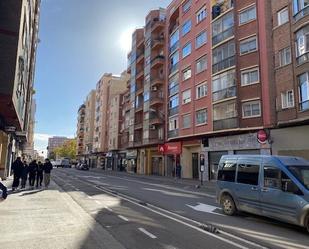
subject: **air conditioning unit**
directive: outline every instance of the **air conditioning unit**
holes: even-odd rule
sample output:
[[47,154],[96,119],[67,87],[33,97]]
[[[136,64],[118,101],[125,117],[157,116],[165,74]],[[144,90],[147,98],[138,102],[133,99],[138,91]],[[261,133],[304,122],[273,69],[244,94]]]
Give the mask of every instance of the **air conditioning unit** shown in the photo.
[[153,91],[157,91],[159,89],[155,86],[153,86],[152,89]]
[[156,130],[156,126],[154,125],[152,125],[148,128],[151,130]]

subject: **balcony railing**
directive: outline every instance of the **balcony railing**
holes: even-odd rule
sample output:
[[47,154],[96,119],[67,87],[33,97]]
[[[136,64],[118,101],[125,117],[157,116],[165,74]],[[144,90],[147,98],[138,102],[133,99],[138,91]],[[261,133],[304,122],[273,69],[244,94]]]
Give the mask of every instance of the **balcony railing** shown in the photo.
[[236,88],[237,90],[236,86],[232,86],[232,87],[227,88],[214,92],[213,91],[212,97],[214,102],[224,99],[236,96]]
[[300,103],[300,110],[302,111],[309,110],[309,100],[305,101]]
[[235,65],[235,56],[231,56],[231,57],[225,59],[215,64],[214,63],[212,67],[213,71],[213,74],[221,71],[227,68],[231,67]]
[[220,130],[236,128],[238,127],[238,118],[236,117],[232,118],[230,118],[226,119],[213,121],[213,129],[216,130]]
[[308,5],[305,7],[297,13],[294,15],[294,18],[295,22],[296,22],[302,18],[308,15],[309,13],[309,5]]
[[168,138],[171,138],[176,137],[180,134],[179,133],[178,129],[173,130],[169,131],[168,132]]
[[232,27],[220,33],[215,36],[213,36],[212,41],[212,45],[214,46],[219,43],[233,36],[234,34],[234,27]]
[[153,92],[155,93],[151,93],[150,100],[150,105],[156,104],[160,104],[163,103],[164,99],[164,97],[163,92]]
[[162,38],[156,38],[152,40],[151,45],[151,46],[153,49],[158,46],[163,45],[164,45],[164,39]]
[[163,64],[165,60],[165,57],[162,55],[158,55],[151,60],[151,65],[152,67],[159,64]]
[[171,116],[175,115],[179,113],[179,107],[178,106],[170,109],[169,110],[169,116]]
[[300,55],[300,56],[296,58],[297,64],[298,65],[300,65],[309,61],[309,51],[308,51],[302,55]]

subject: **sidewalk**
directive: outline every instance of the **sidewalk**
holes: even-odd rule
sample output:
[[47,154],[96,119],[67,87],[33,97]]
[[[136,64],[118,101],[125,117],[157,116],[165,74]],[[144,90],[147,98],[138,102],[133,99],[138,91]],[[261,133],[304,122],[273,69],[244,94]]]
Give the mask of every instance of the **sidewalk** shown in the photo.
[[74,201],[68,194],[64,192],[52,181],[49,190],[40,189],[36,190],[11,193],[5,201],[0,203],[0,248],[11,249],[59,249],[63,248],[68,249],[84,248],[89,249],[95,248],[110,249],[124,249],[124,247],[120,244],[101,226]]
[[204,192],[208,193],[215,194],[216,188],[216,182],[212,181],[204,181],[202,186],[200,181],[199,180],[189,179],[181,179],[169,177],[150,175],[142,175],[131,173],[117,171],[107,170],[103,170],[99,168],[91,168],[90,171],[107,174],[113,176],[125,177],[129,177],[139,179],[143,179],[149,181],[153,183],[169,185],[178,185],[185,189],[188,189],[200,192]]

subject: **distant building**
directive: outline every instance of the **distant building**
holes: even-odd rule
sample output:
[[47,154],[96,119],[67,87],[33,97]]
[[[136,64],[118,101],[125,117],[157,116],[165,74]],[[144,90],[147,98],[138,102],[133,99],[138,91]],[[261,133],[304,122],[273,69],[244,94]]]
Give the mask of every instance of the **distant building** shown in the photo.
[[58,147],[62,146],[65,142],[69,140],[69,138],[65,137],[57,136],[53,136],[55,137],[50,137],[48,140],[48,158],[54,150]]

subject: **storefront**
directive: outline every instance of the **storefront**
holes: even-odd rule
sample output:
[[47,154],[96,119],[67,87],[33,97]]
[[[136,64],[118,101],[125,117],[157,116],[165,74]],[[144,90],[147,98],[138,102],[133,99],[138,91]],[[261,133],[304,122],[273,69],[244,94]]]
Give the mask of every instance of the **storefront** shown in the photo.
[[158,150],[159,154],[164,155],[164,162],[165,160],[164,167],[164,171],[163,176],[174,177],[175,175],[176,166],[179,162],[180,164],[180,156],[182,152],[182,143],[180,142],[172,142],[170,143],[165,143],[164,145],[160,145],[158,146]]
[[182,177],[184,178],[195,179],[199,179],[199,159],[201,151],[201,142],[198,140],[193,140],[191,141],[184,141],[182,144],[181,164],[182,168]]
[[127,168],[127,172],[136,173],[137,171],[137,157],[138,155],[137,150],[128,150],[126,155],[127,165],[126,170]]
[[206,174],[205,180],[215,180],[217,177],[218,164],[222,155],[233,154],[262,154],[271,155],[271,143],[270,136],[262,129],[261,135],[266,139],[262,141],[257,138],[261,134],[258,132],[248,133],[244,134],[211,138],[208,139],[207,147],[202,144],[201,148],[205,156],[205,170],[204,177]]
[[8,137],[6,133],[0,130],[0,178],[4,179],[5,178],[7,177],[6,163],[7,151],[8,141]]
[[125,151],[120,151],[122,152],[118,152],[117,157],[117,170],[120,171],[126,171],[127,164],[126,153]]

